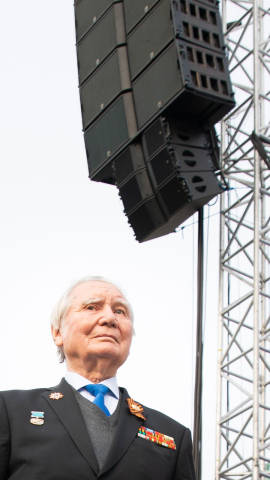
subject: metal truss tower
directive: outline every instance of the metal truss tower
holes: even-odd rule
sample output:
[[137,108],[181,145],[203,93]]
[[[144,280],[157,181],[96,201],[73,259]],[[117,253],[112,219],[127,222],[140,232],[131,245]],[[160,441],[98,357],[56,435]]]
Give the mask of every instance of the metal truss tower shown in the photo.
[[270,478],[270,249],[270,168],[268,142],[270,130],[270,0],[223,0],[222,8],[223,26],[227,45],[230,69],[237,105],[221,124],[222,168],[230,189],[221,196],[219,326],[216,461],[216,480],[222,478],[234,480]]

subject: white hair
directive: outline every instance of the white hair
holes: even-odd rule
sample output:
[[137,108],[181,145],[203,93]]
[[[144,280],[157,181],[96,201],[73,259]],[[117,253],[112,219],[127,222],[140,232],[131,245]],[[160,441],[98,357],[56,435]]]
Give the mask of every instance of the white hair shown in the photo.
[[[73,290],[79,285],[88,282],[96,282],[96,281],[110,284],[117,288],[124,296],[126,298],[124,291],[114,282],[104,277],[98,276],[87,276],[82,279],[77,281],[70,286],[64,293],[59,300],[52,312],[51,317],[51,326],[57,330],[60,330],[66,315],[71,307],[73,299],[72,294]],[[63,363],[65,359],[65,355],[63,347],[59,346],[57,349],[57,353],[59,358],[59,362]],[[131,320],[133,326],[134,318],[132,308],[128,302],[129,311]],[[133,334],[135,334],[134,327],[133,329]]]

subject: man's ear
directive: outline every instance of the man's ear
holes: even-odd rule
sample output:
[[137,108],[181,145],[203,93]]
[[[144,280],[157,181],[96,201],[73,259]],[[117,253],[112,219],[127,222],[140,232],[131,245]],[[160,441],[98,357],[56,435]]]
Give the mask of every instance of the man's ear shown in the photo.
[[56,346],[62,346],[63,344],[63,340],[62,336],[61,331],[60,329],[56,329],[55,327],[51,326],[51,331],[54,342]]

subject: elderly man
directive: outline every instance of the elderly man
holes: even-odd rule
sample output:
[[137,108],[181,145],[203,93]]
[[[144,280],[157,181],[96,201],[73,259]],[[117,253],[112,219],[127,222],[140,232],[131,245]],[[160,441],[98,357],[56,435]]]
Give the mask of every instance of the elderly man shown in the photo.
[[[131,398],[126,390],[117,386],[116,372],[128,357],[133,331],[133,315],[129,304],[122,293],[114,284],[97,277],[90,277],[79,282],[63,295],[52,316],[52,336],[60,354],[61,360],[65,359],[67,367],[66,376],[57,387],[24,391],[7,391],[0,394],[0,480],[92,480],[96,479],[129,480],[195,480],[191,448],[191,437],[188,429],[165,415],[142,405]],[[162,395],[173,395],[173,387],[162,381],[160,387]]]

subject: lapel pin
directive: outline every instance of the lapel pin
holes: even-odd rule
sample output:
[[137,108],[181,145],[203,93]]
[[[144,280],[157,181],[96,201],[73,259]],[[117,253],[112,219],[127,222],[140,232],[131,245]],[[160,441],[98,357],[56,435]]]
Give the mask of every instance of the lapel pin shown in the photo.
[[127,398],[128,405],[131,413],[136,416],[143,419],[143,420],[147,420],[146,419],[142,414],[144,411],[142,405],[134,401],[133,399],[129,398],[128,400]]
[[51,394],[50,393],[49,398],[50,398],[54,400],[58,400],[62,398],[63,398],[64,395],[62,393],[56,392]]
[[44,424],[44,412],[41,412],[31,411],[31,414],[30,423],[34,425],[39,425],[39,426]]
[[176,450],[176,445],[173,437],[170,437],[166,435],[156,431],[150,429],[145,427],[140,427],[137,436],[153,442],[170,449]]

